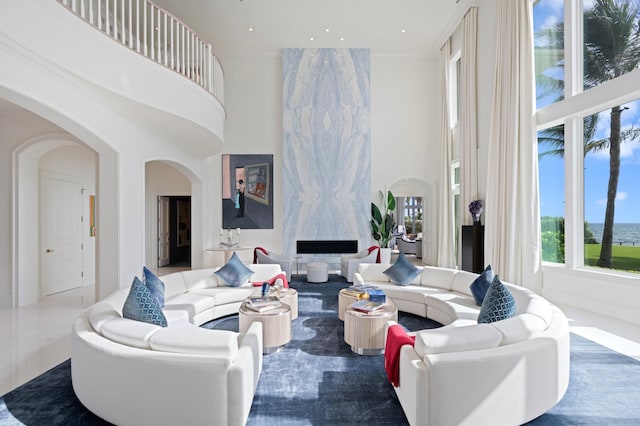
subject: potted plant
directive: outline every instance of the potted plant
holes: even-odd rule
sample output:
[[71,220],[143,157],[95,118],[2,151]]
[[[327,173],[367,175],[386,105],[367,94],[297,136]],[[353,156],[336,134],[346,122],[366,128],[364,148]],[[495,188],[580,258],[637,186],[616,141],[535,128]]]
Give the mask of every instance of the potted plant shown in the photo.
[[[373,238],[377,241],[380,248],[380,255],[381,263],[390,263],[391,251],[389,244],[393,235],[393,230],[395,225],[393,215],[396,205],[396,201],[394,196],[391,191],[388,191],[386,197],[386,202],[384,206],[384,215],[375,203],[371,202],[371,210],[372,218],[370,222]],[[384,194],[382,193],[384,202]]]

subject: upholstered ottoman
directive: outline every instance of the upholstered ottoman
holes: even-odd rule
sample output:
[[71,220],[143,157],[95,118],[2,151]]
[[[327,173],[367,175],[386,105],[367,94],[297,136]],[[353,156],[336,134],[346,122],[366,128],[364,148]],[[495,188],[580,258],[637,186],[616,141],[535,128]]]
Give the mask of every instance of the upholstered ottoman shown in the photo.
[[321,262],[312,262],[307,264],[307,282],[314,283],[328,282],[328,267],[327,263]]

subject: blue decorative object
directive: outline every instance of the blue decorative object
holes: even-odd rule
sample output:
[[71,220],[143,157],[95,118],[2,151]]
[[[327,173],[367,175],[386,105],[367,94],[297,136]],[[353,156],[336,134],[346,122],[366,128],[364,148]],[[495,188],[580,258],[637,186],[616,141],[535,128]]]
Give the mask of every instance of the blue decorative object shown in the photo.
[[226,285],[233,287],[238,287],[247,281],[247,280],[254,272],[244,265],[235,252],[234,252],[228,262],[221,268],[215,272],[216,276]]
[[487,292],[494,278],[494,273],[492,270],[491,265],[488,265],[485,269],[473,282],[470,286],[470,289],[474,298],[475,302],[478,306],[481,306]]
[[493,280],[486,294],[482,304],[478,318],[478,323],[490,323],[506,319],[515,316],[516,312],[516,307],[515,300],[511,294],[507,289],[500,281],[498,275],[495,275]]
[[386,301],[386,296],[383,290],[379,289],[371,289],[366,291],[369,295],[369,300],[381,303],[385,303]]
[[400,253],[395,263],[383,272],[394,283],[405,286],[411,283],[422,271],[410,262],[403,253]]
[[156,299],[147,286],[137,277],[135,277],[132,284],[129,294],[123,306],[122,313],[123,317],[134,320],[166,327],[167,321]]
[[265,297],[269,291],[269,283],[267,282],[263,282],[262,284],[261,293],[262,297]]
[[164,307],[164,303],[165,295],[164,297],[165,290],[165,286],[163,282],[145,266],[143,268],[143,281],[152,294],[156,299],[160,307]]

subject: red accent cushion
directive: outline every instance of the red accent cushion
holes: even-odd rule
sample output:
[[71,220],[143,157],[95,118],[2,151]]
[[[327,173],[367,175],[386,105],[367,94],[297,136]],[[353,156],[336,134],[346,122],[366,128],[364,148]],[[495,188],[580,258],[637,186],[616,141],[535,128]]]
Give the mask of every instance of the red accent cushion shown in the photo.
[[402,346],[408,344],[414,347],[415,336],[409,336],[403,327],[397,324],[388,327],[387,337],[384,356],[384,365],[388,379],[394,387],[399,387],[399,370],[400,350]]
[[[268,282],[270,286],[273,286],[278,278],[282,279],[284,284],[283,285],[284,288],[289,288],[288,282],[285,274],[283,273],[282,273],[275,275],[272,279],[265,281]],[[252,285],[256,287],[261,286],[264,281],[259,281],[261,282],[253,282],[253,284]]]

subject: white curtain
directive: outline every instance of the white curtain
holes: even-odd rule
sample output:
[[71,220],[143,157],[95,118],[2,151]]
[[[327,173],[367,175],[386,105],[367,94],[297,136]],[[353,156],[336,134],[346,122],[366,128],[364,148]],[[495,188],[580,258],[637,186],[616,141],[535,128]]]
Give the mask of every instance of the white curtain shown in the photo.
[[477,125],[476,79],[477,71],[477,7],[469,9],[463,20],[463,35],[461,55],[460,96],[460,166],[461,174],[460,189],[462,224],[469,224],[473,221],[468,209],[470,202],[479,198],[478,189]]
[[453,201],[451,197],[451,189],[452,185],[450,168],[452,159],[452,143],[450,109],[448,92],[450,86],[448,69],[451,54],[450,42],[448,39],[441,49],[441,56],[442,86],[441,94],[442,98],[441,131],[441,139],[442,143],[441,152],[441,178],[442,186],[439,192],[439,213],[437,265],[442,267],[455,268],[456,264],[455,253],[455,238],[453,218]]
[[540,235],[537,148],[534,120],[535,85],[534,80],[532,12],[531,0],[498,0],[496,26],[497,30],[495,79],[489,145],[485,215],[485,262],[491,264],[494,270],[504,280],[540,291]]

